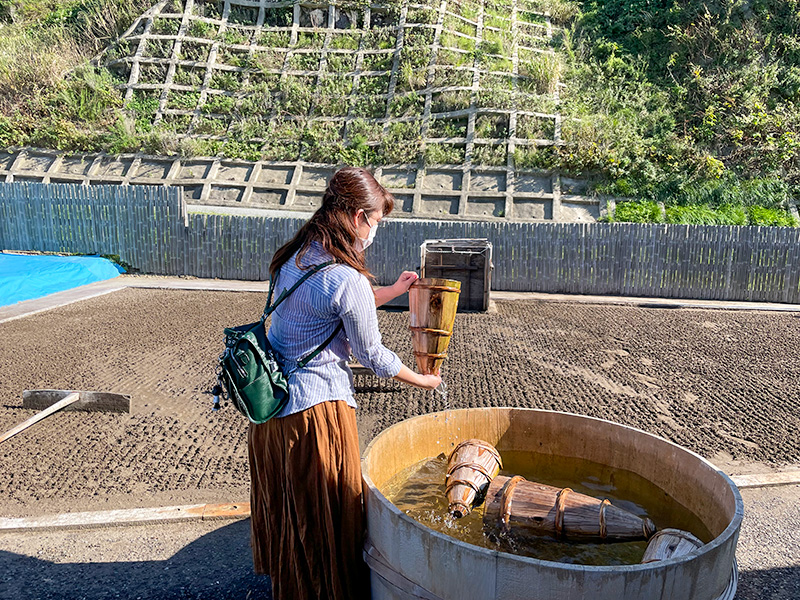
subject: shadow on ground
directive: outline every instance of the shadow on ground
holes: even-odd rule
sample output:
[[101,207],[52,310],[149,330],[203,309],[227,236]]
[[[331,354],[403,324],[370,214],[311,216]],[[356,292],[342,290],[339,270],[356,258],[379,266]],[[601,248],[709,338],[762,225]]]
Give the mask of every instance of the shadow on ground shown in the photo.
[[736,600],[797,600],[800,596],[800,566],[792,566],[790,567],[744,571],[740,572],[739,583],[736,596]]
[[166,560],[132,562],[80,563],[56,563],[5,551],[0,551],[0,598],[7,600],[101,600],[116,598],[147,600],[151,599],[168,600],[186,599],[199,600],[271,600],[269,577],[254,575],[249,540],[250,520],[241,520],[215,530],[197,539]]
[[[89,562],[57,563],[7,551],[0,551],[0,597],[4,600],[101,600],[122,598],[128,600],[271,600],[269,577],[254,575],[249,544],[250,520],[240,520],[214,530],[190,543],[166,560],[126,562]],[[800,565],[781,568],[740,571],[736,600],[797,600],[800,596]]]

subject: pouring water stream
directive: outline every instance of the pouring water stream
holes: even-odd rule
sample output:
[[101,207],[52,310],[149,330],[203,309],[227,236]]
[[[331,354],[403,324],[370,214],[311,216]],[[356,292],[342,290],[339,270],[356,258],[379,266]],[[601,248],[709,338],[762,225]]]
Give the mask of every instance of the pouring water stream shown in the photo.
[[448,392],[446,383],[443,379],[439,386],[432,391],[441,395],[444,405],[445,413],[445,423],[447,423],[449,419],[449,411],[450,409],[448,397]]

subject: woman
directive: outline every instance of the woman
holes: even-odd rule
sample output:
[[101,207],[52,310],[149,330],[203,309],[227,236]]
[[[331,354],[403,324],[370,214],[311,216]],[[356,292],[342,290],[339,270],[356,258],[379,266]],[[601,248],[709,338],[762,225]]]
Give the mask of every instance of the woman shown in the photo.
[[316,599],[343,600],[369,598],[369,575],[362,558],[363,525],[361,472],[351,372],[346,363],[351,353],[380,377],[391,377],[419,388],[434,389],[442,382],[438,375],[419,375],[403,365],[397,354],[382,346],[375,307],[407,291],[418,276],[405,271],[392,286],[373,291],[362,251],[373,241],[380,221],[393,210],[394,199],[365,168],[343,168],[332,176],[320,207],[289,243],[277,250],[270,266],[271,277],[277,278],[276,294],[292,286],[310,267],[330,261],[336,262],[306,279],[272,314],[268,338],[286,370],[318,347],[343,323],[343,329],[321,353],[289,378],[290,402],[275,418],[261,425],[251,425],[248,436],[251,482],[252,545],[255,571],[271,575],[274,600]]

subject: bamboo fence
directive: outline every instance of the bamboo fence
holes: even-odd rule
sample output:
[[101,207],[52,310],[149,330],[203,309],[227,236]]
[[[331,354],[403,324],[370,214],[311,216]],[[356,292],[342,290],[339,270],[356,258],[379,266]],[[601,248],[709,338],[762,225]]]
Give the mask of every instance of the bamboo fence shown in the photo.
[[[800,230],[792,228],[715,226],[475,221],[388,220],[369,251],[369,264],[381,284],[391,283],[401,271],[419,266],[421,245],[424,240],[454,238],[487,238],[494,246],[493,290],[800,303]],[[305,220],[301,218],[187,212],[180,187],[128,186],[92,186],[0,182],[0,250],[119,255],[120,259],[142,273],[229,279],[266,280],[272,252],[287,241]]]

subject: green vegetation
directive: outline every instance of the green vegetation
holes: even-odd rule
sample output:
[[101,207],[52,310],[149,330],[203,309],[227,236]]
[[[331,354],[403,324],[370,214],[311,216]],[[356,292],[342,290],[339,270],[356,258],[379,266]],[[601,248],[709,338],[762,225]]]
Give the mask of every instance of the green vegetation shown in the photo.
[[389,107],[390,114],[394,117],[401,117],[418,116],[422,115],[424,106],[424,98],[413,92],[404,96],[395,96]]
[[459,164],[465,160],[465,148],[462,146],[458,146],[447,144],[429,144],[425,149],[425,159],[427,164],[434,165]]
[[190,25],[188,31],[189,35],[194,37],[201,38],[210,38],[214,31],[211,25],[205,21],[193,20]]
[[[786,201],[800,194],[800,10],[797,0],[754,0],[748,3],[724,0],[701,3],[662,2],[654,5],[643,0],[588,0],[580,4],[582,11],[557,41],[566,63],[561,107],[564,145],[558,148],[553,166],[570,175],[593,178],[599,193],[642,199],[641,205],[618,203],[613,220],[748,224],[793,224]],[[652,209],[656,201],[665,204],[665,215]]]
[[132,123],[126,126],[122,121],[123,96],[116,88],[111,71],[91,67],[86,60],[112,42],[149,6],[149,2],[117,0],[80,0],[55,5],[41,0],[30,0],[13,4],[4,0],[0,4],[0,19],[8,22],[0,26],[0,145],[31,145],[68,150],[98,151],[118,146],[128,138]]
[[467,119],[435,119],[430,122],[428,133],[429,137],[434,138],[452,138],[457,137],[461,138],[466,137],[468,123]]
[[483,114],[477,115],[475,126],[475,138],[493,138],[502,139],[508,137],[508,116],[500,114],[499,115]]
[[797,227],[800,223],[786,210],[755,205],[747,206],[724,204],[720,205],[694,204],[681,206],[675,205],[665,207],[663,213],[660,205],[654,201],[628,201],[617,204],[613,216],[609,221],[643,223],[689,224],[702,225],[729,225],[784,226]]
[[[289,31],[262,31],[255,43],[274,47],[249,52],[250,30],[240,28],[256,13],[247,7],[233,7],[226,26],[198,19],[221,19],[221,4],[217,1],[195,3],[177,59],[197,63],[177,65],[171,81],[184,89],[168,91],[162,105],[160,89],[136,90],[125,105],[121,85],[127,82],[138,40],[116,39],[146,7],[109,6],[121,0],[47,0],[18,0],[30,7],[29,16],[3,29],[0,80],[2,95],[0,142],[9,145],[41,145],[73,151],[141,151],[185,154],[219,152],[231,157],[257,156],[255,140],[263,141],[262,158],[289,159],[300,155],[309,160],[370,163],[416,162],[422,153],[421,129],[425,97],[417,92],[429,86],[437,88],[472,87],[473,66],[510,72],[511,62],[508,56],[489,56],[489,51],[508,52],[514,43],[506,30],[487,30],[486,48],[478,52],[470,35],[476,35],[477,2],[461,2],[462,18],[448,16],[453,45],[459,49],[450,62],[468,69],[454,69],[443,61],[439,67],[431,49],[435,30],[425,26],[437,22],[439,7],[410,9],[401,52],[395,55],[397,32],[392,25],[400,10],[392,10],[384,18],[388,27],[376,27],[368,31],[300,31],[293,46]],[[148,39],[139,66],[139,82],[159,86],[165,82],[175,43],[169,39]],[[182,4],[173,0],[151,24],[150,33],[167,36],[178,33]],[[464,90],[435,93],[433,111],[458,111],[471,107],[473,93]],[[511,106],[514,100],[510,78],[483,74],[488,85],[501,84],[502,92],[487,90],[486,97],[492,106]],[[343,128],[317,123],[316,118],[345,117],[361,119],[405,119],[397,123],[366,123]],[[465,119],[439,119],[432,127],[446,137],[465,137]],[[434,161],[464,161],[464,146],[435,148],[426,154]],[[291,7],[268,9],[264,20],[267,28],[291,25]],[[475,154],[485,164],[501,163],[501,148],[485,147]],[[358,47],[383,53],[363,55],[357,89],[353,92],[356,64],[354,52]],[[110,44],[100,62],[108,67],[88,66],[88,59]],[[396,61],[398,66],[393,98],[389,101],[390,70]],[[205,63],[212,47],[216,47],[216,68],[209,69]],[[495,25],[507,29],[499,8]],[[207,84],[211,90],[201,95],[198,88]],[[175,133],[191,137],[176,142]],[[63,4],[53,12],[52,2]],[[323,60],[322,47],[330,51]]]
[[505,145],[490,145],[476,144],[474,147],[472,160],[473,164],[482,165],[501,166],[506,164],[506,158],[507,154]]
[[531,146],[527,147],[519,147],[514,150],[514,160],[515,164],[518,169],[526,169],[549,170],[553,169],[556,164],[556,153],[553,146],[535,147],[537,146]]
[[205,113],[216,114],[232,114],[235,104],[235,98],[224,95],[214,95],[208,97],[203,107],[202,111]]
[[318,93],[316,101],[315,110],[316,114],[323,116],[339,116],[348,112],[349,99],[352,88],[352,78],[344,77],[329,76],[321,80],[318,85]]
[[360,37],[360,34],[345,33],[333,36],[330,46],[333,49],[344,49],[354,51],[358,49]]

